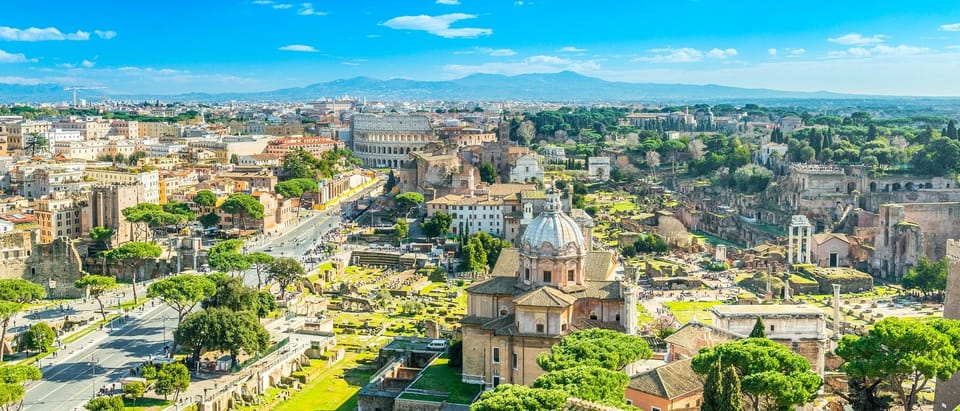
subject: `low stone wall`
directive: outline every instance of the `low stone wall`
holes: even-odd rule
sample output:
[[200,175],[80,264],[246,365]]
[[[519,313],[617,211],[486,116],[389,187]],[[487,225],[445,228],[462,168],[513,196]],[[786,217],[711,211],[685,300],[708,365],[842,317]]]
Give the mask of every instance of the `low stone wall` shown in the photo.
[[819,284],[820,294],[833,294],[832,284],[840,284],[842,292],[863,292],[871,290],[874,286],[873,279],[869,274],[849,268],[840,267],[828,268],[806,268],[805,266],[804,271],[807,274]]

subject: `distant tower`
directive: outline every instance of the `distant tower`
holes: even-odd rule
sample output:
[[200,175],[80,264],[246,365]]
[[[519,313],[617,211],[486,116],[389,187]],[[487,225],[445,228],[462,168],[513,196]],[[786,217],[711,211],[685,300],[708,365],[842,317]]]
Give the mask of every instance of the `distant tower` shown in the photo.
[[509,122],[504,114],[502,115],[498,127],[498,141],[501,143],[508,144],[510,139]]
[[[949,319],[960,319],[960,240],[947,239],[946,255],[949,261],[945,300],[944,305],[943,317]],[[948,411],[956,409],[960,404],[960,373],[954,375],[947,381],[937,381],[935,388],[934,411]]]

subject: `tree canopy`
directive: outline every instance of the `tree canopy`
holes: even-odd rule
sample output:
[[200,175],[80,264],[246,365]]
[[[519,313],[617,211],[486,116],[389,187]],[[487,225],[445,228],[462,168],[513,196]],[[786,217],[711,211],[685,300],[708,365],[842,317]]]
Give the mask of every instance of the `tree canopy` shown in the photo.
[[905,288],[919,290],[925,295],[933,293],[942,293],[946,288],[948,269],[949,263],[946,257],[940,260],[933,262],[922,255],[920,259],[914,267],[911,267],[901,280],[901,285]]
[[300,262],[293,258],[287,257],[282,257],[276,259],[269,263],[268,270],[268,279],[277,283],[280,288],[280,299],[282,300],[285,296],[287,287],[307,274]]
[[192,201],[197,205],[203,207],[210,207],[214,206],[217,200],[217,195],[209,190],[200,190],[192,197]]
[[235,366],[237,362],[237,357],[241,351],[251,354],[259,353],[265,351],[269,345],[270,338],[269,334],[252,311],[235,311],[225,308],[215,307],[188,314],[174,333],[175,342],[189,348],[193,353],[194,360],[198,359],[203,350],[217,350],[228,352]]
[[862,379],[873,390],[877,389],[881,380],[887,388],[895,392],[905,410],[912,410],[917,401],[917,396],[932,378],[947,380],[960,369],[960,321],[943,319],[921,322],[916,320],[888,317],[875,324],[864,337],[847,335],[840,340],[836,353],[845,361],[841,368],[852,378]]
[[161,279],[148,286],[148,297],[159,298],[165,303],[178,312],[178,323],[200,302],[206,298],[212,296],[216,290],[216,284],[206,276],[190,274],[182,274]]
[[448,214],[442,211],[437,211],[433,217],[423,223],[422,227],[425,234],[431,237],[439,237],[449,232],[453,218]]
[[613,405],[621,405],[625,404],[624,392],[629,380],[626,373],[595,366],[578,366],[570,368],[552,371],[537,378],[533,384],[533,388],[560,390],[570,396],[589,401],[593,401]]
[[642,337],[629,335],[611,330],[594,328],[575,332],[566,336],[558,343],[553,345],[549,353],[541,353],[537,360],[541,368],[548,371],[560,370],[581,365],[591,365],[613,370],[621,370],[629,364],[642,359],[649,358],[653,352]]
[[749,398],[754,410],[768,409],[785,410],[813,400],[822,384],[822,379],[812,371],[809,362],[803,357],[784,346],[764,338],[749,338],[722,344],[710,348],[704,348],[692,360],[692,369],[699,374],[707,375],[717,362],[734,367],[741,381],[741,390]]
[[25,387],[26,382],[39,380],[43,377],[41,371],[36,367],[28,365],[5,365],[0,367],[0,403],[6,408],[13,404],[21,402],[26,392]]
[[275,191],[279,194],[287,198],[298,198],[307,192],[316,192],[318,189],[318,184],[316,180],[312,178],[295,178],[278,183],[275,187]]
[[503,384],[492,390],[486,391],[482,394],[477,401],[470,406],[470,411],[513,411],[517,410],[532,411],[551,411],[561,409],[565,403],[568,396],[564,391],[539,388],[532,388],[521,385]]
[[114,277],[90,274],[88,274],[75,281],[75,287],[81,289],[86,289],[90,296],[95,298],[99,305],[103,320],[106,321],[106,312],[102,300],[102,295],[106,292],[117,287],[117,283]]

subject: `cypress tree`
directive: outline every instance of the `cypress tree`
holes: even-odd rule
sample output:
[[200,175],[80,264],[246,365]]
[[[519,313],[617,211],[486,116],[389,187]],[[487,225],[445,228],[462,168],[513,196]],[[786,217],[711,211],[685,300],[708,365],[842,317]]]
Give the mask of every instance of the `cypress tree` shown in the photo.
[[722,379],[722,399],[720,411],[743,411],[743,399],[740,385],[741,383],[739,376],[734,366],[730,365],[723,368]]
[[719,361],[712,366],[704,384],[702,411],[723,411],[723,401],[724,399],[723,372]]
[[766,338],[765,327],[761,317],[758,317],[752,330],[748,337],[753,338]]

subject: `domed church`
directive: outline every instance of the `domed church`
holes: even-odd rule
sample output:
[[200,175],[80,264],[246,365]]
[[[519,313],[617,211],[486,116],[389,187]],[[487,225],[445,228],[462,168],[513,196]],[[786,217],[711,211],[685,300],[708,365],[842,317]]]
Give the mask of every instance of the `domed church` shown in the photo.
[[543,212],[529,223],[519,241],[518,248],[503,249],[490,278],[467,287],[468,303],[467,315],[461,321],[463,336],[463,381],[492,387],[504,383],[529,385],[544,372],[536,362],[537,355],[548,350],[564,336],[577,330],[597,327],[636,333],[636,290],[627,283],[614,279],[617,263],[613,252],[592,250],[591,230],[594,221],[581,210],[571,210],[578,217],[574,218],[563,211],[559,190],[548,189]]

